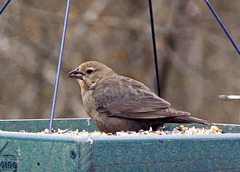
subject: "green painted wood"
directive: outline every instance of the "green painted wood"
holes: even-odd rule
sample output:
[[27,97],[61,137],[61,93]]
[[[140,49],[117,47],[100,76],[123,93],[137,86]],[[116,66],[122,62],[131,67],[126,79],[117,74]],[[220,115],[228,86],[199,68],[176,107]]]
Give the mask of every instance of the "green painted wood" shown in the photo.
[[[68,172],[81,171],[158,171],[240,171],[240,125],[218,124],[221,129],[226,133],[232,134],[212,135],[170,135],[148,136],[95,136],[83,137],[28,133],[14,132],[24,130],[30,132],[35,132],[40,131],[48,127],[49,120],[2,120],[0,123],[0,130],[8,130],[8,132],[0,132],[0,171],[64,171]],[[53,125],[55,129],[59,128],[64,129],[75,129],[93,131],[97,129],[90,119],[55,119]],[[171,129],[180,125],[172,124],[165,124],[166,129]],[[90,145],[89,138],[94,142]]]
[[[24,120],[0,120],[0,130],[7,131],[14,131],[18,132],[23,130],[27,132],[37,132],[42,131],[47,128],[49,127],[49,120],[47,119],[28,119]],[[69,118],[64,118],[62,119],[54,119],[53,122],[53,128],[56,129],[60,128],[61,129],[68,129],[72,130],[73,129],[86,130],[90,132],[94,131],[98,131],[98,129],[94,124],[92,120],[88,118],[73,118],[67,119]],[[226,133],[240,133],[240,125],[230,124],[221,124],[215,123]],[[165,130],[169,130],[170,131],[179,126],[181,124],[165,124]],[[194,126],[199,127],[203,127],[202,125],[192,124],[183,124],[186,126],[190,127]]]
[[[35,119],[31,120],[0,120],[0,130],[7,131],[14,131],[18,132],[20,131],[33,132],[37,132],[42,131],[47,128],[49,128],[49,120],[47,119]],[[91,119],[87,118],[72,118],[70,119],[54,119],[53,122],[53,129],[59,129],[57,128],[64,129],[68,129],[72,130],[75,129],[84,130],[84,129],[91,132],[94,131],[98,131],[98,129],[94,124]]]
[[30,171],[38,171],[42,172],[51,171],[78,171],[79,167],[79,153],[75,159],[71,159],[71,151],[78,152],[80,143],[78,140],[48,136],[43,136],[35,134],[10,133],[9,133],[0,133],[0,171],[18,171],[23,172]]
[[148,139],[126,140],[95,140],[93,146],[93,163],[92,168],[96,171],[138,171],[209,171],[224,170],[222,171],[240,170],[240,152],[238,151],[240,147],[240,138],[238,134],[238,137],[224,138],[198,137],[193,138],[190,136],[186,137],[178,136],[167,138],[163,136]]

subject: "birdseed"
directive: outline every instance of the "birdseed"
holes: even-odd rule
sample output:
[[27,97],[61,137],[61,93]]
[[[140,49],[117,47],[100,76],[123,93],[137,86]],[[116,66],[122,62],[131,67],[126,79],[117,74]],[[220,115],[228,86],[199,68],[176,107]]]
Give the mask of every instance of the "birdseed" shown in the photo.
[[[54,130],[52,132],[53,135],[58,135],[77,136],[137,136],[156,135],[186,135],[205,134],[223,134],[222,130],[217,126],[211,126],[211,129],[205,128],[187,127],[183,125],[180,125],[180,126],[173,129],[172,131],[162,130],[153,131],[151,127],[148,131],[140,130],[139,132],[133,131],[129,131],[125,132],[123,131],[114,133],[116,134],[101,132],[99,131],[89,132],[85,130],[81,131],[77,130],[70,130],[66,129],[64,130],[60,129]],[[48,134],[50,130],[46,129],[43,131],[37,133],[44,134]]]

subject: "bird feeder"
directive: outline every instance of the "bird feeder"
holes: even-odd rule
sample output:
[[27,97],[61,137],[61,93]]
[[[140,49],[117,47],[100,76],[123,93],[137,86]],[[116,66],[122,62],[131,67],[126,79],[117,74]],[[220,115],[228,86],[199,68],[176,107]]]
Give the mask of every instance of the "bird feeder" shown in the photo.
[[[0,138],[0,171],[81,171],[174,171],[209,171],[224,170],[222,171],[240,170],[240,125],[218,124],[225,134],[205,135],[166,135],[144,136],[81,136],[46,134],[35,133],[46,129],[49,124],[49,120],[40,120],[4,120],[0,121]],[[97,130],[91,119],[54,119],[54,124],[55,128],[67,129],[72,130],[79,129],[80,131],[84,129],[90,132]],[[173,124],[165,124],[166,130],[171,130],[177,125]]]

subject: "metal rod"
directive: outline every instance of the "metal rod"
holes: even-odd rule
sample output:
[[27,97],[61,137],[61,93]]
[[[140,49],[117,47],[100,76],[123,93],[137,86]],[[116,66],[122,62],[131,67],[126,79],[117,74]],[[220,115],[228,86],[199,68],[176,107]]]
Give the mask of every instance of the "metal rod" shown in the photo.
[[240,95],[219,95],[218,98],[219,100],[226,101],[237,101],[235,100],[240,101]]
[[0,11],[0,16],[1,14],[7,6],[11,0],[7,0],[3,6]]
[[154,22],[153,13],[152,6],[152,2],[153,1],[149,0],[149,8],[150,16],[151,26],[152,34],[153,48],[154,56],[155,66],[156,74],[157,82],[158,94],[161,98],[160,82],[159,76],[158,65],[158,60],[157,55],[156,44],[155,37]]
[[214,15],[218,22],[221,26],[228,37],[237,51],[240,56],[240,51],[238,47],[235,43],[233,39],[231,37],[229,33],[220,19],[216,13],[211,5],[208,0],[205,0],[205,1],[210,9]]
[[68,17],[70,2],[70,0],[67,0],[66,10],[65,15],[63,29],[61,43],[59,55],[59,57],[57,69],[55,84],[53,99],[52,104],[51,114],[49,128],[49,134],[51,134],[53,120],[54,116],[56,100],[57,96],[57,92],[58,88],[59,78],[61,66],[62,57],[63,53],[65,39],[67,24]]

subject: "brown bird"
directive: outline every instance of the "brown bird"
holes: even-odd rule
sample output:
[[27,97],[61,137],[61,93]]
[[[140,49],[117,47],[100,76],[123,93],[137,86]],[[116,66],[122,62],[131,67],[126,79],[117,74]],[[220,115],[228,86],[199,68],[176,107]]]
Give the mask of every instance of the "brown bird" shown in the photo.
[[176,110],[171,107],[170,103],[161,98],[156,95],[146,86],[144,84],[133,79],[116,74],[112,69],[101,63],[94,61],[90,61],[82,64],[80,66],[68,73],[68,77],[75,77],[80,84],[83,104],[87,113],[92,119],[96,126],[102,131],[108,133],[114,133],[118,131],[130,131],[149,130],[151,126],[153,130],[156,130],[165,123],[197,123],[205,125],[211,125],[207,121],[189,116],[191,113]]

